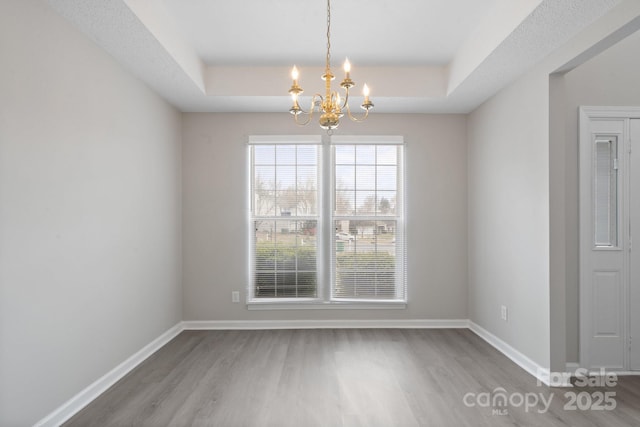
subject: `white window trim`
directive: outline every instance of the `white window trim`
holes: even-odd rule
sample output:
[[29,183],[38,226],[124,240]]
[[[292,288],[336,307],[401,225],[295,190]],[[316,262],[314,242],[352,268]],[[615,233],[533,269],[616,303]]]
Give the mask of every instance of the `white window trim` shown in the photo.
[[390,135],[392,136],[376,135],[372,136],[356,135],[349,136],[343,135],[332,135],[330,139],[330,145],[335,145],[346,144],[350,145],[354,144],[373,145],[406,145],[402,136]]
[[[253,145],[264,144],[289,144],[293,145],[306,144],[320,145],[318,192],[320,196],[318,202],[318,234],[324,237],[319,241],[317,258],[318,272],[317,284],[318,288],[318,298],[299,298],[293,299],[263,298],[257,299],[253,297],[254,287],[253,254],[255,250],[253,233],[248,233],[248,270],[246,300],[247,310],[285,310],[320,309],[406,309],[408,304],[408,295],[406,269],[406,238],[399,242],[403,247],[404,258],[397,268],[401,269],[402,281],[404,288],[404,300],[367,300],[331,299],[332,276],[331,245],[335,244],[335,233],[330,233],[330,239],[326,238],[327,221],[331,222],[332,214],[332,191],[325,191],[325,188],[331,189],[333,184],[331,146],[341,144],[388,145],[403,145],[406,152],[406,145],[402,136],[341,136],[331,136],[329,142],[322,141],[322,135],[252,135],[248,137],[247,150]],[[247,214],[248,230],[252,229],[253,188],[252,159],[248,152],[247,157],[247,178],[251,191],[247,192],[248,205]],[[402,162],[402,194],[401,207],[403,214],[401,218],[405,219],[405,164],[406,154],[404,152]],[[404,236],[405,220],[398,220],[398,227],[402,227]]]

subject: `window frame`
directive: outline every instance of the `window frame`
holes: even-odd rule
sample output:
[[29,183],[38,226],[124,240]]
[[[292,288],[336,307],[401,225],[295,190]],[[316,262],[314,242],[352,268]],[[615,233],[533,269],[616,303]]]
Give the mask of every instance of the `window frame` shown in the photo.
[[[405,174],[406,145],[402,136],[332,136],[326,139],[319,135],[251,135],[247,145],[248,215],[248,275],[246,295],[246,305],[249,310],[325,309],[405,309],[407,305],[406,240],[397,241],[396,245],[401,248],[402,258],[395,267],[399,272],[396,286],[403,286],[403,298],[378,300],[333,298],[332,291],[334,284],[334,269],[332,251],[336,243],[333,221],[334,213],[334,179],[333,172],[334,166],[333,147],[338,144],[353,144],[374,145],[385,144],[402,145],[404,154],[399,161],[398,185],[402,187],[402,197],[397,203],[401,210],[402,221],[398,222],[397,228],[402,227],[402,236],[405,236],[404,229],[406,183]],[[318,178],[317,183],[318,201],[317,234],[318,238],[317,249],[317,298],[269,298],[255,298],[255,219],[253,210],[254,200],[254,168],[251,147],[259,144],[276,145],[318,144]]]

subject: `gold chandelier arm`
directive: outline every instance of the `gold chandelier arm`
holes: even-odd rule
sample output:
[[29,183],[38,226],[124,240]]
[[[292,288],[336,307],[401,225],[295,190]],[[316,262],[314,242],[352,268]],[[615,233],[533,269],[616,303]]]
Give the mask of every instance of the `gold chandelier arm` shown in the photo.
[[[299,105],[296,101],[297,110],[298,108],[298,113],[294,115],[294,120],[296,124],[300,126],[304,126],[308,124],[312,119],[317,109],[318,104],[322,105],[323,99],[320,94],[317,93],[312,96],[311,103],[309,110],[307,111],[299,107]],[[306,116],[306,121],[298,120],[300,115]]]
[[341,105],[341,109],[345,109],[345,107],[348,111],[349,107],[348,105],[349,97],[349,89],[347,86],[345,89],[345,97],[342,107]]
[[[304,126],[308,124],[311,120],[313,116],[313,111],[312,109],[309,113],[305,112],[301,112],[301,114],[296,114],[294,115],[294,119],[295,123],[299,126]],[[300,121],[298,117],[298,116],[303,115],[307,117],[308,118],[304,121]]]
[[368,116],[369,112],[369,108],[365,109],[365,113],[359,117],[351,113],[350,109],[348,104],[346,105],[347,115],[352,121],[357,122],[363,122]]

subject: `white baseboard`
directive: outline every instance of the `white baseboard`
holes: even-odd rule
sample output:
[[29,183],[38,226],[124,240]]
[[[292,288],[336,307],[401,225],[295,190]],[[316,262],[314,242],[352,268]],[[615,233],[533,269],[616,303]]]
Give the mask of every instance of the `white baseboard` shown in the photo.
[[34,427],[57,427],[69,419],[113,385],[119,380],[184,330],[182,322],[174,326],[120,364],[70,399],[53,412],[35,424]]
[[549,386],[550,384],[550,374],[549,369],[543,367],[499,338],[494,335],[472,321],[469,321],[469,329],[506,356],[527,372],[536,378],[539,382]]
[[236,321],[183,321],[184,330],[257,330],[280,329],[332,329],[375,328],[401,328],[405,329],[416,328],[437,328],[441,329],[452,328],[469,328],[469,323],[467,319],[409,319],[405,320],[293,320],[289,321],[279,320],[274,320],[268,321],[262,320],[252,321],[248,320]]

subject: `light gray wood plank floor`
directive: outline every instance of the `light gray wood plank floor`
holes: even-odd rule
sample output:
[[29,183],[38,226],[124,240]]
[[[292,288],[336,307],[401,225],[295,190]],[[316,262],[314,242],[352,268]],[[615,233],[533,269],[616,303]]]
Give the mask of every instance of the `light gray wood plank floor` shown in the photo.
[[[615,387],[550,388],[537,385],[535,379],[470,331],[465,329],[322,329],[318,330],[184,331],[66,423],[65,427],[114,426],[263,426],[294,427],[321,426],[569,426],[592,427],[640,426],[640,377],[620,377]],[[612,392],[607,404],[602,398],[605,392]],[[506,406],[498,399],[501,394],[507,398]],[[571,392],[579,398],[572,405]],[[604,410],[615,403],[615,410]],[[550,404],[546,410],[542,399]]]

